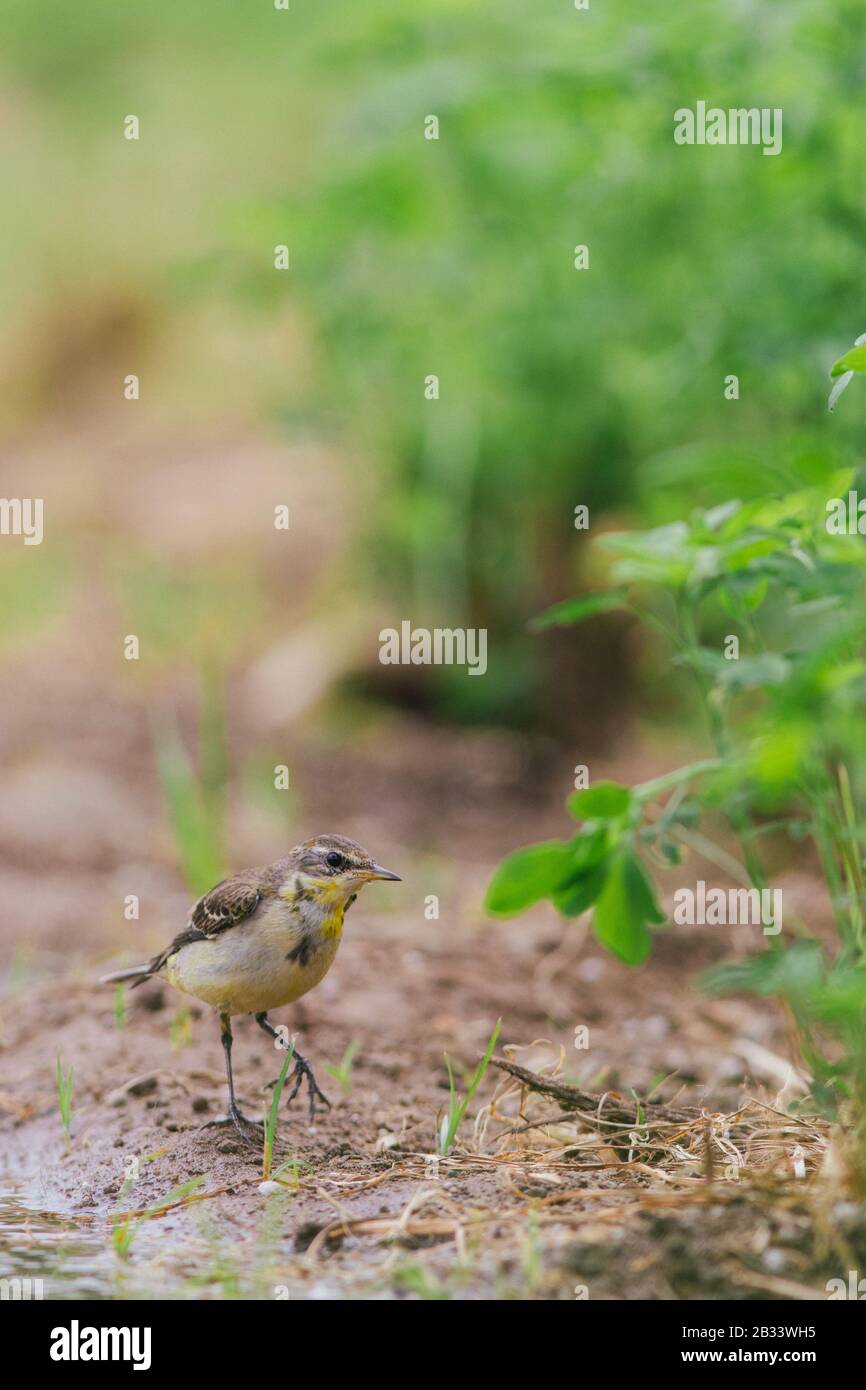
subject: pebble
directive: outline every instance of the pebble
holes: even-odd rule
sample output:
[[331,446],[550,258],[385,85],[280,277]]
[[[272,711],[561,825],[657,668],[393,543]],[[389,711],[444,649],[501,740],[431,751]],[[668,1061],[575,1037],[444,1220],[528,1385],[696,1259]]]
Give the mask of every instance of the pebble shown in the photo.
[[761,1258],[764,1266],[770,1271],[776,1273],[781,1271],[785,1268],[787,1261],[786,1255],[784,1251],[774,1247],[769,1247],[763,1254]]
[[148,1075],[126,1087],[128,1094],[138,1097],[150,1094],[156,1090],[158,1085],[158,1078],[154,1075]]

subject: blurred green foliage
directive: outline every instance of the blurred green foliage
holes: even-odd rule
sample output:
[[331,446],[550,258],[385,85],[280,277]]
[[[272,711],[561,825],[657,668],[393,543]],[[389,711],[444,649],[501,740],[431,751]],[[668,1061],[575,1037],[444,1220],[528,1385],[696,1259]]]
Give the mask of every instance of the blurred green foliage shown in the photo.
[[[547,644],[529,639],[524,621],[578,580],[586,552],[573,526],[573,507],[587,503],[596,529],[607,512],[633,514],[643,526],[679,517],[691,506],[817,480],[842,463],[856,427],[855,411],[839,412],[828,434],[820,379],[863,327],[862,244],[866,228],[857,109],[866,79],[866,13],[858,0],[743,0],[648,8],[639,0],[575,11],[569,1],[405,0],[293,0],[289,12],[212,0],[151,0],[147,6],[9,0],[3,11],[2,72],[22,136],[4,148],[8,183],[17,189],[0,232],[0,291],[9,341],[25,315],[67,301],[76,318],[114,296],[143,308],[152,338],[191,303],[226,304],[252,319],[293,305],[303,309],[311,370],[286,370],[278,410],[288,431],[330,432],[376,481],[363,542],[346,571],[361,569],[399,616],[434,625],[483,624],[491,629],[491,669],[483,682],[444,668],[428,673],[445,708],[461,717],[531,721],[554,682]],[[673,144],[673,111],[696,102],[783,108],[783,153],[768,159],[755,147],[684,147]],[[208,373],[192,361],[181,392],[208,395]],[[131,148],[119,133],[127,111],[141,115],[142,140]],[[273,269],[273,246],[290,246],[291,270]],[[740,400],[724,400],[724,378],[739,376]],[[440,400],[425,400],[424,379],[439,376]],[[589,269],[573,268],[577,244],[589,246]],[[439,118],[439,140],[423,138],[428,115]]]
[[164,717],[154,718],[153,736],[158,771],[175,846],[188,889],[197,897],[222,879],[230,792],[230,764],[227,740],[223,681],[218,668],[207,664],[202,671],[197,725],[195,757],[190,756],[174,722]]
[[[632,788],[602,781],[572,795],[568,808],[581,825],[573,838],[519,849],[499,866],[488,891],[487,910],[506,917],[546,898],[566,917],[592,909],[595,938],[627,964],[642,965],[653,947],[649,926],[663,924],[650,873],[682,862],[684,851],[693,850],[757,894],[770,888],[764,847],[769,836],[795,844],[808,839],[832,906],[835,934],[823,940],[809,923],[763,917],[767,949],[713,971],[706,984],[713,990],[747,990],[784,999],[798,1027],[801,1051],[812,1075],[814,1096],[830,1108],[840,1097],[854,1100],[859,1141],[853,1162],[862,1188],[866,1183],[866,840],[862,812],[866,791],[862,722],[866,690],[866,523],[860,513],[852,469],[810,487],[691,512],[688,518],[640,532],[607,533],[598,542],[609,556],[610,593],[557,603],[539,622],[571,624],[585,620],[599,603],[615,604],[638,618],[701,695],[711,757]],[[737,840],[739,861],[718,841],[721,820]]]
[[[374,564],[387,592],[433,621],[483,622],[493,630],[499,679],[479,683],[490,714],[531,710],[546,673],[538,659],[528,660],[523,621],[574,577],[583,557],[572,523],[574,505],[588,503],[594,525],[607,510],[637,511],[647,521],[681,514],[684,505],[765,491],[769,479],[813,479],[840,463],[846,428],[830,437],[818,408],[835,333],[845,342],[861,324],[863,218],[857,141],[848,116],[865,76],[851,39],[866,35],[866,16],[855,5],[696,4],[648,11],[638,3],[574,12],[565,3],[469,5],[391,1],[309,17],[311,45],[302,52],[329,93],[310,136],[316,157],[303,180],[251,218],[248,251],[269,239],[289,242],[295,270],[275,283],[308,305],[321,347],[322,410],[341,413],[353,445],[385,470],[385,494],[374,520]],[[702,97],[721,106],[751,103],[784,108],[785,140],[782,156],[766,159],[757,148],[681,148],[672,142],[673,111]],[[440,377],[440,400],[425,400],[424,380],[432,372]],[[740,400],[724,400],[727,375],[739,376]],[[577,244],[589,247],[590,269],[573,268]],[[425,117],[439,118],[439,140],[424,140]]]
[[[110,555],[106,573],[125,630],[140,637],[143,667],[151,674],[179,667],[185,660],[200,668],[223,669],[242,655],[263,616],[259,577],[251,556],[208,558],[207,563],[172,562],[144,549],[131,552],[117,550]],[[264,617],[274,617],[266,607]]]
[[49,548],[4,548],[0,557],[0,647],[26,640],[38,640],[46,630],[61,623],[67,612],[70,576],[74,571],[74,559],[62,544]]

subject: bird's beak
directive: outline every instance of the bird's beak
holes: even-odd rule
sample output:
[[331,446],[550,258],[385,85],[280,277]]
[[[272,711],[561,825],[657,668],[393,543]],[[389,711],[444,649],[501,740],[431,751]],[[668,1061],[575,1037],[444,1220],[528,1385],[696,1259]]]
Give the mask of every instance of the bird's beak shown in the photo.
[[367,870],[367,875],[370,880],[402,881],[399,875],[388,870],[377,864],[373,864],[369,870]]

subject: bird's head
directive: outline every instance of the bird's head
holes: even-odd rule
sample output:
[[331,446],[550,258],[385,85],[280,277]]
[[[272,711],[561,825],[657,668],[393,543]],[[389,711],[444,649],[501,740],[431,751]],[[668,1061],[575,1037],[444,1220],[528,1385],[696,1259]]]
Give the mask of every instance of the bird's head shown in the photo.
[[289,856],[300,889],[336,905],[345,903],[367,883],[376,880],[400,881],[400,876],[381,866],[356,842],[338,835],[323,834],[311,838],[295,848]]

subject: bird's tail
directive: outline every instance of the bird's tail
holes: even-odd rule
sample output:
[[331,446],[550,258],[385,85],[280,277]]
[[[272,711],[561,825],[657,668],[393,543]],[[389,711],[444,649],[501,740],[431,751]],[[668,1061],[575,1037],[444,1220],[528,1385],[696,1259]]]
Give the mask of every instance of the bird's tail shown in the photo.
[[102,984],[134,980],[141,983],[152,973],[151,966],[147,964],[143,964],[114,972],[100,977],[99,983]]

